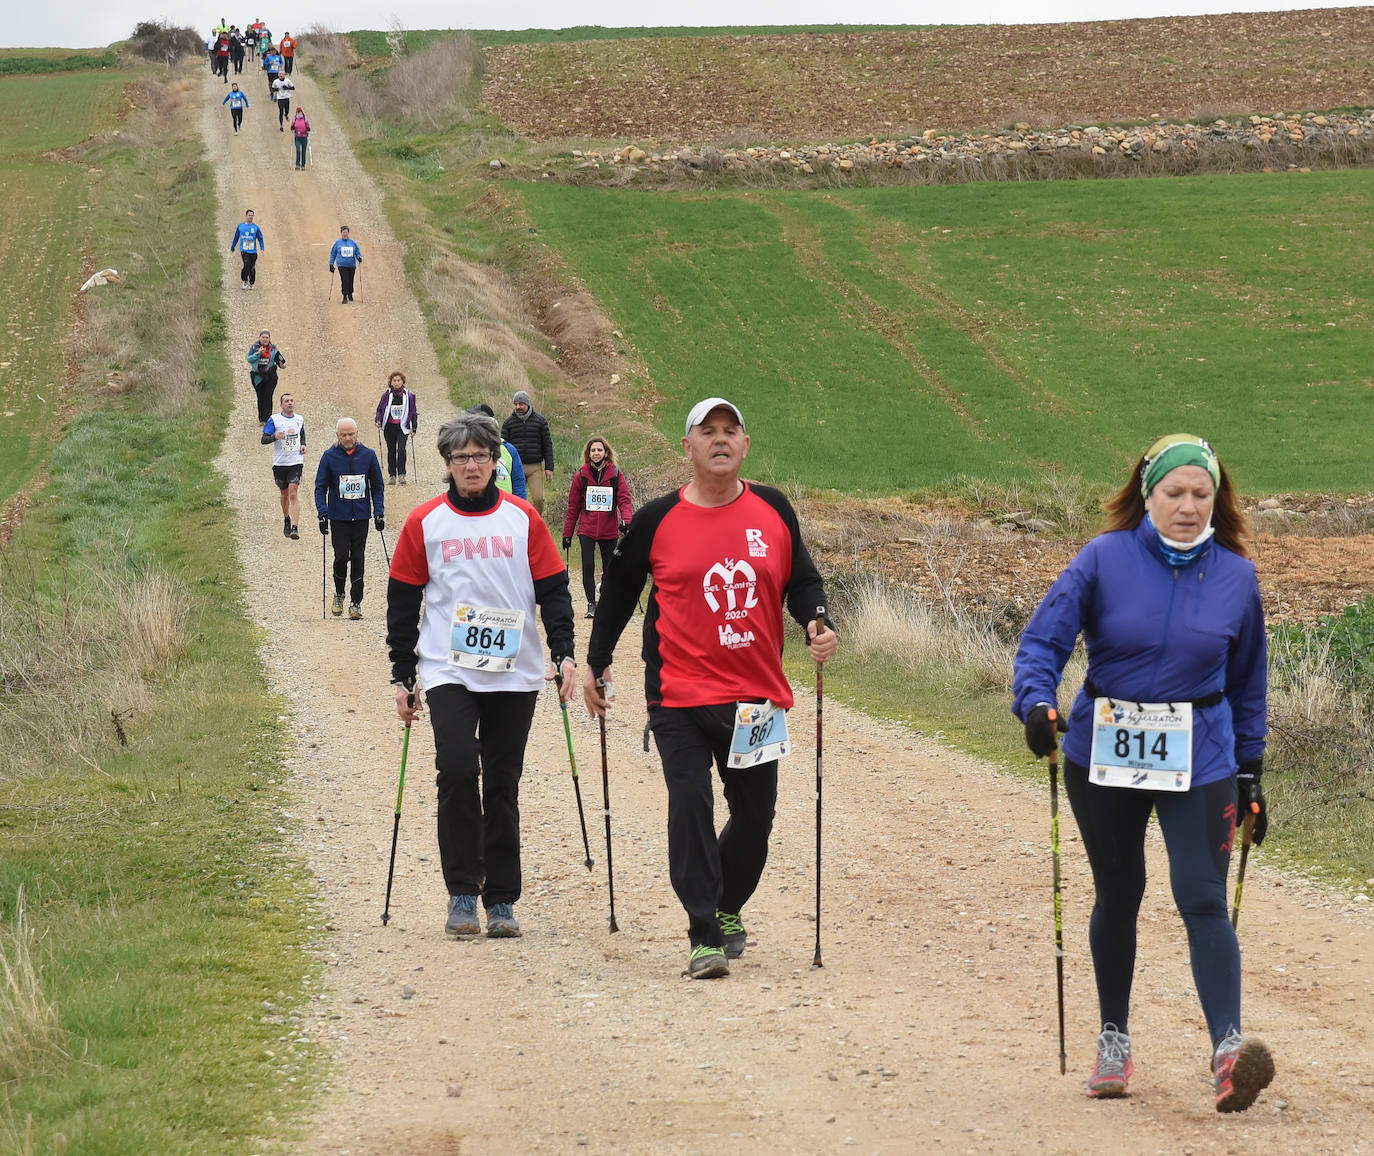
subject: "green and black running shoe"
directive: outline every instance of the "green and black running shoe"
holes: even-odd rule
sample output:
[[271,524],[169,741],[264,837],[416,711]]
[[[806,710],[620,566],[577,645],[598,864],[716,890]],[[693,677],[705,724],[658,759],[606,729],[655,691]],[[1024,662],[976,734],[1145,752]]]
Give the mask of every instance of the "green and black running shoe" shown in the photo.
[[694,979],[708,979],[729,975],[729,963],[723,950],[718,947],[702,944],[693,948],[689,958],[688,968],[682,973]]
[[747,934],[742,922],[741,914],[725,912],[718,909],[715,914],[724,937],[724,952],[728,959],[739,959],[745,953]]

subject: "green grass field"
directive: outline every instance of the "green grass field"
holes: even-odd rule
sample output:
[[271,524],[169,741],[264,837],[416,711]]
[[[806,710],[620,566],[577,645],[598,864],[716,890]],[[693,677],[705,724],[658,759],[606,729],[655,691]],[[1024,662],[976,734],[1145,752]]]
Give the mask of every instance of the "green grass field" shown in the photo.
[[[224,548],[232,536],[216,459],[232,388],[218,309],[219,251],[213,235],[215,184],[191,115],[172,108],[178,87],[150,68],[146,106],[173,119],[151,127],[117,100],[136,73],[0,79],[4,116],[0,168],[9,210],[0,232],[0,308],[5,314],[0,500],[25,483],[32,501],[0,563],[0,947],[6,966],[19,959],[17,917],[22,895],[43,1002],[56,1008],[58,1046],[31,1060],[13,1042],[30,1024],[0,992],[0,1153],[83,1152],[102,1156],[280,1151],[317,1086],[318,1058],[295,1018],[315,987],[309,883],[283,832],[284,733],[257,656],[258,632],[243,618],[240,580]],[[80,275],[93,262],[117,266],[125,280],[82,297],[82,327],[95,353],[63,362]],[[39,151],[73,145],[110,123],[117,109],[138,131],[71,150],[70,160],[39,158]],[[101,388],[111,370],[138,384],[118,395]],[[190,353],[174,345],[177,332],[197,335]]]
[[886,492],[936,486],[957,474],[1016,479],[1054,468],[1093,478],[1112,477],[1158,433],[1187,428],[1211,437],[1248,491],[1347,490],[1361,486],[1374,435],[1352,420],[1371,390],[1371,246],[1358,211],[1374,194],[1374,171],[1325,173],[739,194],[669,195],[532,184],[520,189],[543,240],[563,253],[647,360],[663,402],[659,427],[669,436],[690,399],[721,392],[742,405],[757,443],[750,456],[756,474],[813,488]]
[[[85,219],[95,175],[85,166],[41,154],[73,145],[112,124],[128,74],[92,72],[48,76],[0,77],[0,106],[7,110],[0,122],[0,183],[7,209],[0,227],[0,260],[14,274],[0,279],[0,314],[5,320],[0,335],[0,503],[24,487],[52,449],[65,369],[61,343],[72,315],[73,295],[83,279],[84,248],[72,241],[94,223]],[[95,258],[115,260],[116,253]]]

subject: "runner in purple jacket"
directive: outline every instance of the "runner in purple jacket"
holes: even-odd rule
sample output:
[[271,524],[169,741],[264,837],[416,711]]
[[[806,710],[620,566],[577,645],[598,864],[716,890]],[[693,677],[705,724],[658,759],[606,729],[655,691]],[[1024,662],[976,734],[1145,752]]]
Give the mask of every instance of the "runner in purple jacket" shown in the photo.
[[1210,1035],[1217,1111],[1247,1109],[1273,1077],[1274,1064],[1263,1042],[1240,1034],[1240,948],[1227,914],[1227,874],[1238,814],[1255,814],[1254,843],[1262,842],[1268,825],[1261,779],[1266,730],[1267,649],[1263,611],[1254,566],[1245,553],[1246,526],[1233,486],[1209,444],[1194,436],[1175,433],[1155,441],[1108,506],[1109,528],[1087,544],[1051,587],[1023,633],[1015,662],[1013,711],[1025,724],[1027,745],[1038,758],[1056,750],[1058,682],[1080,632],[1088,654],[1087,677],[1070,710],[1065,750],[1065,785],[1092,871],[1096,898],[1089,930],[1101,1015],[1097,1062],[1087,1087],[1091,1097],[1124,1097],[1133,1066],[1128,1018],[1136,948],[1137,918],[1145,887],[1145,831],[1152,810],[1164,835],[1175,902],[1187,929],[1193,974]]

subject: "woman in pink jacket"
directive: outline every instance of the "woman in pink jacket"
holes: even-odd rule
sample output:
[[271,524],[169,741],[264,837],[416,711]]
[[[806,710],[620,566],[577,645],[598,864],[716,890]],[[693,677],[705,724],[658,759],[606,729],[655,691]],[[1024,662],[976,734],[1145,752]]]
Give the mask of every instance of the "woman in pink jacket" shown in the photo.
[[587,602],[586,618],[594,617],[596,604],[595,561],[596,549],[600,548],[603,573],[614,545],[633,515],[628,481],[614,463],[614,452],[604,438],[593,436],[584,447],[582,464],[571,484],[561,546],[567,553],[575,531],[581,543],[583,587]]

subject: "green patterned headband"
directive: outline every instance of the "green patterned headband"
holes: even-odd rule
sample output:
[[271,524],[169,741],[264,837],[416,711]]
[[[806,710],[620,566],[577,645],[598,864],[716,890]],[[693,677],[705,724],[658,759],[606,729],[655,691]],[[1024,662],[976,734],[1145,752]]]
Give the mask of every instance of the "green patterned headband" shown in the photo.
[[1172,470],[1181,466],[1197,466],[1206,470],[1211,477],[1216,488],[1220,488],[1220,471],[1216,454],[1206,441],[1192,435],[1179,433],[1167,435],[1159,439],[1147,450],[1142,471],[1141,494],[1146,497],[1163,477]]

